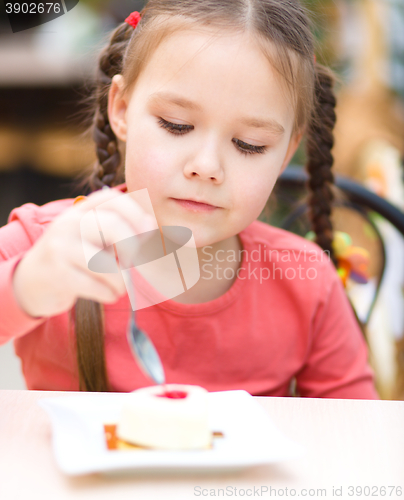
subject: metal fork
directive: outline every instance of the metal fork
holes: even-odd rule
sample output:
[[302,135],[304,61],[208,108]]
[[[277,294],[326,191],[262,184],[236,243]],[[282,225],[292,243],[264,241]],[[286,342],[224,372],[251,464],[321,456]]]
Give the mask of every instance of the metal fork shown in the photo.
[[128,270],[129,278],[127,281],[129,288],[129,292],[132,297],[132,309],[127,331],[127,338],[133,354],[140,367],[143,369],[144,373],[148,376],[157,384],[165,384],[165,375],[163,365],[155,347],[146,333],[138,328],[135,319],[135,295],[130,270]]

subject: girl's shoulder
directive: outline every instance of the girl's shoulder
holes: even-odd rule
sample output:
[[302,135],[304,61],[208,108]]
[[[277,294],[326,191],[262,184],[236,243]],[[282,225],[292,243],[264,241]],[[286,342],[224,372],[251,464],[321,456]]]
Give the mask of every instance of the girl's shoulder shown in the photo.
[[[73,205],[76,200],[83,198],[83,196],[79,196],[75,198],[69,198],[52,201],[40,206],[33,203],[26,203],[12,210],[8,218],[8,223],[6,227],[12,224],[16,231],[17,229],[17,224],[25,231],[32,243],[41,236],[46,225],[50,223],[65,210]],[[119,190],[122,192],[126,191],[126,184],[122,184],[113,188]],[[0,246],[1,244],[1,237],[0,239]]]
[[73,205],[75,199],[71,198],[65,199],[52,201],[40,206],[33,203],[27,203],[12,210],[9,216],[8,221],[9,224],[15,221],[20,222],[25,227],[27,231],[35,231],[39,227],[51,222],[66,209]]
[[268,251],[277,252],[308,252],[319,257],[323,256],[324,253],[320,246],[313,242],[284,229],[276,227],[260,221],[256,220],[247,227],[240,235],[243,241],[249,240],[248,241],[251,245],[259,247],[263,244]]
[[[63,199],[52,201],[40,206],[33,203],[26,203],[12,210],[9,215],[7,224],[0,228],[0,257],[7,258],[29,249],[41,235],[49,224],[64,211],[72,206],[77,198],[83,198],[79,196],[80,197]],[[126,192],[126,185],[122,184],[113,188],[122,192]]]
[[8,223],[4,226],[0,228],[0,254],[1,260],[10,258],[24,251],[28,250],[43,233],[47,225],[52,222],[55,218],[74,203],[74,199],[63,199],[50,202],[41,206],[31,203],[27,203],[12,210],[8,218]]
[[[328,300],[335,288],[339,289],[340,298],[344,295],[342,282],[328,254],[317,244],[300,236],[285,230],[260,221],[255,221],[239,235],[245,243],[244,247],[247,251],[246,258],[256,266],[262,268],[259,276],[266,277],[268,283],[276,282],[278,296],[284,292],[285,297],[296,297],[296,303],[312,304],[315,308],[320,303]],[[267,289],[271,292],[272,287],[260,287],[260,294]]]

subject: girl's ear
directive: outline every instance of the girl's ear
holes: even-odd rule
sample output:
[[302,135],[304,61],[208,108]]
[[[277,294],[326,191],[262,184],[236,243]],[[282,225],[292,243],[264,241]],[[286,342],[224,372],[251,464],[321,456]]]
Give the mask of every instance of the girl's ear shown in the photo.
[[304,132],[305,131],[301,131],[297,132],[291,137],[287,151],[284,161],[280,170],[279,175],[281,175],[286,168],[290,162],[296,151],[302,139]]
[[127,134],[126,112],[128,106],[126,97],[123,93],[123,85],[124,83],[122,75],[115,75],[112,79],[108,94],[108,113],[110,126],[115,134],[121,141],[126,142]]

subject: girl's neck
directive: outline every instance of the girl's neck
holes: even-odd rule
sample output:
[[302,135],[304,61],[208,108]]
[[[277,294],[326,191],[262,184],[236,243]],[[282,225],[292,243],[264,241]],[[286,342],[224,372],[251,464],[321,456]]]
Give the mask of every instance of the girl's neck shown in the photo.
[[[241,249],[243,249],[240,237],[236,235],[229,238],[206,247],[197,248],[199,260],[201,277],[198,282],[191,288],[182,294],[172,299],[176,302],[187,304],[193,304],[211,301],[223,295],[230,289],[237,277],[236,273],[240,266],[242,259]],[[225,277],[229,277],[233,276],[232,280]]]

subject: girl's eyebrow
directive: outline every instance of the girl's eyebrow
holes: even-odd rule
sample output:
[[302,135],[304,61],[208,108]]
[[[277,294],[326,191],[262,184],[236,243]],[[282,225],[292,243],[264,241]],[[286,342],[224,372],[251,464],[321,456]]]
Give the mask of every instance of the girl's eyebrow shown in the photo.
[[[150,95],[148,99],[148,104],[168,103],[185,109],[189,109],[197,111],[202,111],[202,107],[197,103],[170,92],[157,92]],[[243,125],[254,128],[259,128],[264,129],[276,135],[281,135],[285,133],[284,127],[274,119],[262,119],[249,117],[245,117],[238,120]]]
[[281,135],[285,133],[285,128],[274,119],[267,119],[247,118],[243,118],[239,121],[243,124],[249,127],[260,128],[268,130],[268,131],[277,135]]
[[158,93],[151,94],[148,99],[148,102],[152,104],[161,102],[162,103],[167,103],[176,105],[183,108],[192,110],[201,111],[202,107],[198,104],[183,97],[172,93],[166,92],[156,92]]

